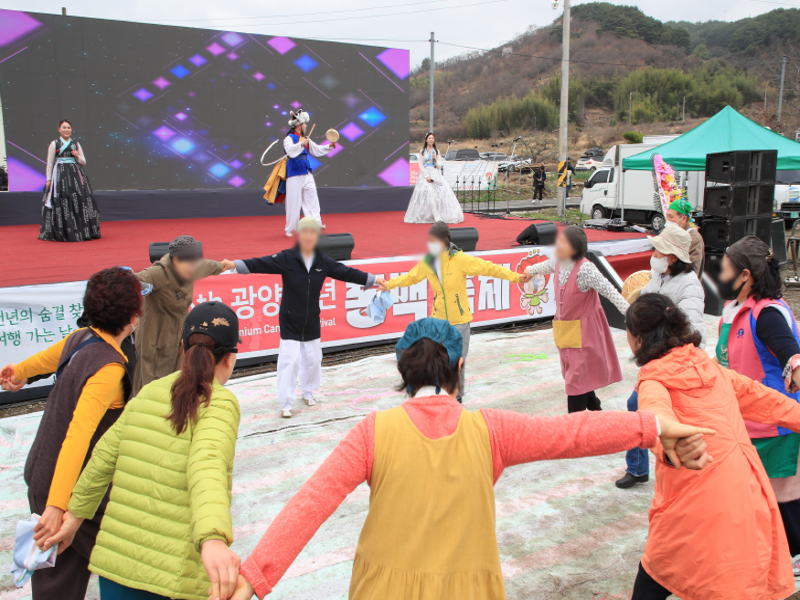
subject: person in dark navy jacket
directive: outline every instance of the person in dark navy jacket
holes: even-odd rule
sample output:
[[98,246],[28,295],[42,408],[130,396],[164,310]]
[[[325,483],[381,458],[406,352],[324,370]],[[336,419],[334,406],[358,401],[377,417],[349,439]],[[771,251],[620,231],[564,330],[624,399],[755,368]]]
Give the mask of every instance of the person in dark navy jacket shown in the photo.
[[305,217],[297,224],[298,242],[296,246],[270,256],[234,261],[238,274],[258,273],[281,274],[283,287],[279,316],[281,342],[277,367],[278,397],[284,417],[290,417],[299,375],[300,388],[307,406],[315,406],[314,392],[319,388],[321,381],[321,360],[320,293],[327,277],[369,287],[386,282],[383,278],[347,266],[327,256],[317,248],[320,230],[318,222],[312,217]]
[[316,186],[312,172],[312,168],[308,156],[322,157],[336,147],[335,142],[329,142],[329,145],[320,146],[304,136],[309,119],[309,114],[301,109],[291,113],[291,119],[289,123],[291,130],[284,140],[284,148],[288,158],[286,169],[286,196],[285,200],[286,220],[286,236],[291,238],[297,226],[301,209],[305,217],[312,217],[324,230],[320,215],[320,209]]

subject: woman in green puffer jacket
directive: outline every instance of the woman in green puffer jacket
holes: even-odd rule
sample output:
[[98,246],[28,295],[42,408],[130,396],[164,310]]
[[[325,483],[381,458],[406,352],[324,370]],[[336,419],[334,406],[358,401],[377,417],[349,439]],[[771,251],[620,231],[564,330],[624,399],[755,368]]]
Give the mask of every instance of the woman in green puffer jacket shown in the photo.
[[233,310],[218,301],[195,306],[186,319],[182,343],[186,351],[183,370],[146,385],[97,444],[74,490],[60,531],[45,543],[47,547],[62,540],[60,551],[68,546],[83,519],[92,518],[110,483],[114,483],[90,562],[90,570],[100,576],[101,600],[155,600],[160,599],[205,600],[209,597],[228,600],[239,573],[240,558],[227,547],[233,542],[230,510],[233,464],[240,414],[237,398],[223,386],[233,371],[239,338],[238,320]]

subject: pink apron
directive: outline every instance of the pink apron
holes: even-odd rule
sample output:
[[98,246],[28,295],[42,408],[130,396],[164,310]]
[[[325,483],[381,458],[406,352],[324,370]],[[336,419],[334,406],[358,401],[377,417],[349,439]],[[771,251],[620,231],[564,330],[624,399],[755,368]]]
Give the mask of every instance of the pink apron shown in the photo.
[[588,259],[584,258],[575,264],[564,287],[559,284],[560,265],[556,262],[554,284],[555,288],[556,312],[553,326],[555,342],[560,352],[562,374],[565,380],[567,395],[574,396],[590,392],[622,380],[621,368],[608,324],[596,290],[592,289],[582,293],[577,286],[577,275],[580,268]]

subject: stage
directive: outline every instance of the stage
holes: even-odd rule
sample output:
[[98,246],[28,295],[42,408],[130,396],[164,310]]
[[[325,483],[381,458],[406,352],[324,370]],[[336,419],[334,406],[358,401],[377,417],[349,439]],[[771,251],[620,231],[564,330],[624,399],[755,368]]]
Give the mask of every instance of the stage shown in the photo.
[[[150,242],[171,240],[179,235],[191,235],[202,241],[206,257],[220,260],[252,257],[275,253],[292,245],[295,239],[286,238],[283,232],[285,217],[279,207],[280,214],[270,216],[163,219],[105,222],[101,224],[102,239],[80,243],[59,243],[38,241],[38,225],[21,225],[0,227],[0,252],[7,257],[0,282],[0,287],[20,286],[85,280],[96,271],[114,265],[128,266],[138,271],[149,265],[148,248]],[[429,225],[403,223],[404,211],[374,213],[322,214],[328,233],[351,232],[356,242],[352,259],[380,258],[422,254],[425,248],[425,238]],[[465,221],[456,227],[476,227],[479,233],[478,251],[500,250],[518,247],[514,238],[532,222],[517,218],[485,218],[465,214]],[[648,268],[649,253],[614,253],[608,259],[624,280],[631,271]],[[642,234],[586,230],[590,242],[642,239]]]

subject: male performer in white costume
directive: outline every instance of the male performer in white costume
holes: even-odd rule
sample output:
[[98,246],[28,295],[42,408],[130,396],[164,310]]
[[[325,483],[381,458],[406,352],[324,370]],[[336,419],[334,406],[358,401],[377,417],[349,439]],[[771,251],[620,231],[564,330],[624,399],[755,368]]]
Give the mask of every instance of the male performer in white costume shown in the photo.
[[284,148],[288,158],[286,166],[286,197],[285,201],[286,219],[286,237],[292,237],[299,221],[301,208],[304,216],[314,218],[324,230],[320,215],[320,209],[316,186],[308,156],[310,154],[316,157],[324,156],[336,146],[334,141],[325,146],[320,146],[304,136],[309,120],[309,115],[305,110],[300,109],[295,112],[290,113],[292,117],[289,123],[291,130],[284,140]]

